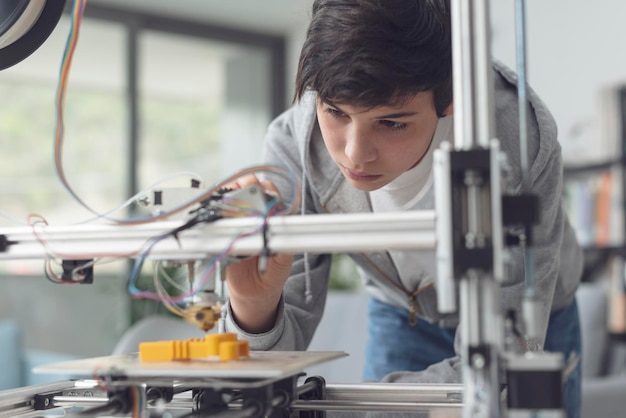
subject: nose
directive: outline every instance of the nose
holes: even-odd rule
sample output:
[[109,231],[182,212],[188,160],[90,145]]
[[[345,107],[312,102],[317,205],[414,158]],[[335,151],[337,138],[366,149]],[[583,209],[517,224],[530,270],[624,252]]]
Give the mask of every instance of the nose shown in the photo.
[[367,163],[376,160],[377,156],[377,150],[370,136],[363,130],[358,127],[354,126],[349,131],[346,139],[345,148],[345,154],[355,165]]

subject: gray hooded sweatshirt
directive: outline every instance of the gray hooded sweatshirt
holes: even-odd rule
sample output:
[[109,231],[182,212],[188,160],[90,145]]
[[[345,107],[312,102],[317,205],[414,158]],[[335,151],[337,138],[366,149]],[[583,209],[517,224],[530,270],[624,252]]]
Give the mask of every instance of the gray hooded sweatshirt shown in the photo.
[[[537,293],[541,300],[541,315],[546,329],[550,312],[564,307],[571,303],[580,280],[582,265],[582,253],[562,206],[562,162],[555,121],[546,107],[534,92],[530,91],[529,170],[532,191],[539,195],[541,219],[534,232],[535,274]],[[325,148],[316,117],[316,96],[311,92],[273,121],[268,130],[264,145],[264,162],[286,164],[303,179],[303,202],[305,214],[348,213],[366,213],[372,211],[367,192],[355,189],[347,182]],[[226,329],[249,341],[252,350],[306,350],[324,311],[331,261],[331,254],[309,254],[296,257],[291,274],[284,288],[274,329],[262,334],[250,334],[239,328],[232,318],[230,307],[226,306]],[[458,325],[458,316],[438,314],[435,287],[424,283],[434,283],[436,271],[434,251],[414,251],[423,269],[415,275],[415,283],[402,282],[388,252],[351,253],[370,294],[384,302],[408,309],[412,306],[421,318],[441,326],[452,327]],[[518,111],[515,73],[495,62],[494,66],[496,133],[511,167],[509,188],[516,192],[521,190],[521,177]],[[443,383],[461,383],[461,362],[458,354],[419,372],[394,372],[384,379],[388,382]],[[503,309],[520,309],[525,277],[523,251],[513,248],[507,277],[501,288],[501,302]],[[434,210],[433,191],[431,187],[419,202],[418,210]],[[292,199],[291,187],[283,180],[274,178],[285,199]],[[460,347],[457,329],[456,348]]]

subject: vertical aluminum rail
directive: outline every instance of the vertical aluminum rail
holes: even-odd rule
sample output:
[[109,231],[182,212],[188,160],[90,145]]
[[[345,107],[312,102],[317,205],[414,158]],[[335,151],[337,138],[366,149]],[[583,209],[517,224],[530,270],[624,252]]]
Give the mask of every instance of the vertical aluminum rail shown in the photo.
[[453,0],[451,5],[452,25],[453,62],[454,115],[455,149],[487,148],[495,132],[493,97],[492,62],[490,49],[490,29],[489,0]]
[[[490,185],[485,185],[479,174],[469,170],[465,172],[467,219],[467,245],[482,245],[474,239],[492,239],[494,251],[493,271],[470,269],[460,281],[460,321],[463,349],[464,417],[500,418],[500,391],[498,367],[498,354],[501,348],[501,325],[499,309],[499,284],[495,279],[502,279],[502,227],[500,202],[501,194],[497,164],[498,152],[497,141],[493,141],[495,129],[494,116],[489,4],[488,0],[453,0],[451,5],[453,54],[453,80],[455,115],[455,150],[491,149],[491,170],[496,169]],[[491,213],[492,220],[485,219],[485,213]],[[489,202],[484,199],[486,192]]]

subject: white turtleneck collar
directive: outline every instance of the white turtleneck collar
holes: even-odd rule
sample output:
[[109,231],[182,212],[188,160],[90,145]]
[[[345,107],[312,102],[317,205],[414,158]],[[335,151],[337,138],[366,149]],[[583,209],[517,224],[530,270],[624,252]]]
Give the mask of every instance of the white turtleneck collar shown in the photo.
[[445,140],[452,142],[454,133],[453,126],[453,116],[447,116],[438,120],[437,126],[430,145],[426,153],[416,166],[406,171],[390,183],[380,189],[370,192],[370,198],[374,212],[384,212],[410,210],[418,203],[429,188],[432,178],[433,154],[435,149],[439,148],[440,144]]

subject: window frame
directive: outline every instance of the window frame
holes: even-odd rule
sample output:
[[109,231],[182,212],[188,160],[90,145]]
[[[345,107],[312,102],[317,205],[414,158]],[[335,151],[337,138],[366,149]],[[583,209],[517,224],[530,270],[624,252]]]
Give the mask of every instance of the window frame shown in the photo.
[[90,4],[85,8],[84,17],[114,22],[124,25],[127,31],[126,74],[127,112],[128,110],[127,129],[128,158],[127,165],[128,181],[126,187],[126,196],[132,196],[139,192],[138,166],[139,154],[139,121],[140,117],[139,106],[139,74],[138,70],[139,50],[139,37],[142,31],[157,31],[216,41],[238,44],[249,47],[254,47],[266,50],[270,57],[270,84],[271,118],[277,117],[286,107],[286,37],[239,29],[221,25],[131,10],[125,10],[117,7]]

